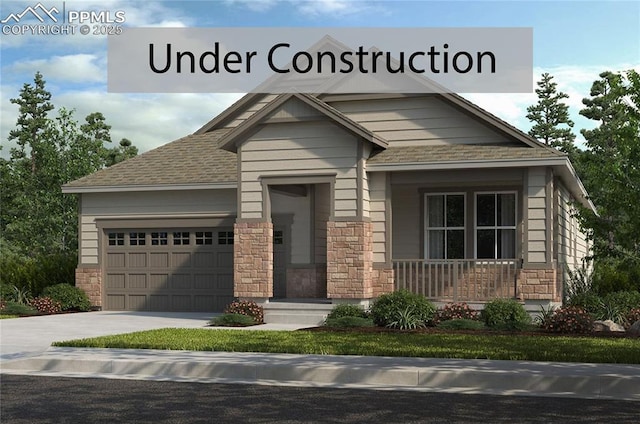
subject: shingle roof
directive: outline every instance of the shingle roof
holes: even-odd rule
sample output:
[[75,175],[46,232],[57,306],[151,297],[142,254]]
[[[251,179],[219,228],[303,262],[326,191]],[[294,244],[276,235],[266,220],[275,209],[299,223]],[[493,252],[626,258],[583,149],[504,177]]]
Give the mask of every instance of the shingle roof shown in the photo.
[[186,136],[130,159],[66,184],[67,188],[90,187],[179,184],[198,184],[235,182],[237,178],[237,170],[236,155],[218,148],[218,140],[229,130],[221,129],[202,134]]
[[496,145],[428,145],[426,146],[415,146],[391,147],[376,154],[366,162],[371,165],[380,164],[448,162],[455,161],[478,160],[538,159],[563,157],[562,153],[549,148],[538,148],[522,146]]

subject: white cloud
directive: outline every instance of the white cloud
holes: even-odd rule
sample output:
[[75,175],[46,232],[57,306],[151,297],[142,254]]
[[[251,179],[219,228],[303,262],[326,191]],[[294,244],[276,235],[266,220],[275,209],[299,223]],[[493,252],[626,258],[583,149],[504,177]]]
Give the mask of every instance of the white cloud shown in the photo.
[[4,69],[3,72],[14,73],[26,73],[32,75],[39,70],[45,77],[61,81],[67,81],[76,83],[91,82],[106,82],[106,58],[100,58],[93,54],[71,54],[73,55],[55,56],[45,59],[27,60],[15,62]]
[[[297,10],[300,14],[315,17],[323,15],[337,16],[344,15],[350,15],[374,9],[369,2],[362,0],[289,0],[285,1],[281,0],[225,0],[226,3],[232,5],[239,4],[254,12],[267,12],[279,4],[286,3]],[[379,6],[374,7],[379,10]]]

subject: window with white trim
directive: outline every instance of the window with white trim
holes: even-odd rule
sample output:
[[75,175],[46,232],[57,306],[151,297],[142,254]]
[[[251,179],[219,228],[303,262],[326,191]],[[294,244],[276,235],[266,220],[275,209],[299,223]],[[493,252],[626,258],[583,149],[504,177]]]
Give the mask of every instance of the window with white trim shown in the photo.
[[465,259],[465,195],[460,193],[425,194],[425,259]]
[[476,259],[514,259],[516,255],[516,192],[497,192],[493,193],[475,193],[475,245]]

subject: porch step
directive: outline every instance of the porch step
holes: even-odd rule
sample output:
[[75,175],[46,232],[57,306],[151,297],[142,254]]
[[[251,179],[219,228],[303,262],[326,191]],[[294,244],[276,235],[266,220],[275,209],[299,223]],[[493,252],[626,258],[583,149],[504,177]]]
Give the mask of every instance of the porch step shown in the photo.
[[265,323],[282,324],[299,324],[312,326],[321,325],[324,321],[334,305],[330,303],[319,303],[315,302],[311,303],[301,302],[290,302],[276,301],[267,303],[263,305],[264,311],[264,319]]

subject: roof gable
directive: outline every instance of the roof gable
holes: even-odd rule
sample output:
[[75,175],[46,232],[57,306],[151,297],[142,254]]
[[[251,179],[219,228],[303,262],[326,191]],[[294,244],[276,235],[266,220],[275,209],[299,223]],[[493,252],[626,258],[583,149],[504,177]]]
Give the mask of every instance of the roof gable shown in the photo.
[[382,148],[386,148],[388,144],[385,140],[375,134],[349,118],[337,110],[313,96],[307,94],[295,93],[288,93],[280,95],[275,99],[236,127],[230,130],[220,141],[220,148],[233,152],[237,151],[237,146],[243,142],[247,135],[253,131],[262,123],[275,114],[288,102],[296,101],[304,105],[305,112],[309,118],[313,116],[327,118],[360,138],[370,142]]

